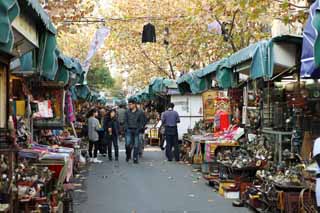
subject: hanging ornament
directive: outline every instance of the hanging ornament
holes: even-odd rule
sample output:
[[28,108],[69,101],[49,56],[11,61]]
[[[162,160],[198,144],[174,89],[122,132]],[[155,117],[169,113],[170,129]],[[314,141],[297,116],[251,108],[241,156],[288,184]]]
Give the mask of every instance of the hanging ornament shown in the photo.
[[152,23],[147,23],[149,24],[144,25],[143,29],[142,38],[142,43],[146,43],[148,42],[155,43],[156,41],[156,34],[154,25],[150,24]]

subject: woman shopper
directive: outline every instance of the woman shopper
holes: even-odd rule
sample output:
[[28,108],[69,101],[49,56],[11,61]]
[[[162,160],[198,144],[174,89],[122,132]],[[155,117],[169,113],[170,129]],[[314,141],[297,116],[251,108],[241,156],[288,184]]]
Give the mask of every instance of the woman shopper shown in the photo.
[[[97,155],[99,140],[99,136],[98,131],[101,129],[99,121],[96,117],[98,116],[98,112],[96,109],[92,109],[89,113],[88,125],[88,129],[89,147],[89,157],[90,157],[89,161],[95,163],[101,163],[103,162],[97,159]],[[92,153],[93,150],[93,155]]]
[[106,121],[105,128],[106,126],[106,138],[108,142],[108,156],[110,161],[112,161],[112,145],[114,146],[115,158],[116,161],[118,161],[119,153],[118,140],[120,133],[120,125],[118,120],[116,116],[116,112],[115,110],[111,110],[108,114]]

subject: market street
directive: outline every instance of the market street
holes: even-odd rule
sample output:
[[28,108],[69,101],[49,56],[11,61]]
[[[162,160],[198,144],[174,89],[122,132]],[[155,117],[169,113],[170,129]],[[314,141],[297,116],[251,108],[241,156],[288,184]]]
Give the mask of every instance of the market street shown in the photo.
[[200,173],[192,172],[192,167],[187,165],[174,162],[166,162],[164,154],[160,149],[151,147],[146,149],[144,156],[140,164],[136,165],[125,162],[124,151],[120,153],[120,159],[119,163],[106,161],[102,164],[97,164],[91,165],[88,174],[87,179],[83,181],[83,190],[79,190],[75,192],[74,203],[75,212],[80,213],[84,213],[88,212],[95,213],[167,213],[187,213],[191,212],[195,213],[218,212],[234,213],[248,212],[248,208],[236,208],[232,207],[232,202],[221,197],[206,184],[202,178],[198,180]]

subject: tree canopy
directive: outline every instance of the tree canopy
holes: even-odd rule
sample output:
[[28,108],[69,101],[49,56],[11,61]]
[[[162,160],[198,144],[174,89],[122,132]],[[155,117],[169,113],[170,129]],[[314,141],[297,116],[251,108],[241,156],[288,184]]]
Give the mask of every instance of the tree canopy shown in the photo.
[[[48,10],[55,11],[50,13],[59,29],[59,45],[63,51],[82,60],[85,58],[95,31],[102,23],[90,22],[90,20],[105,20],[105,24],[111,28],[111,34],[106,40],[105,45],[94,58],[101,57],[108,66],[115,64],[118,71],[122,73],[127,73],[126,84],[141,88],[150,82],[151,77],[162,76],[174,79],[178,77],[180,72],[187,72],[201,68],[234,52],[247,46],[256,41],[271,37],[271,28],[274,20],[278,20],[285,24],[295,27],[297,22],[302,24],[306,21],[308,5],[304,5],[294,0],[209,0],[178,0],[172,1],[166,0],[162,1],[150,0],[108,0],[109,7],[101,7],[103,0],[94,1],[90,0],[73,0],[62,6],[59,0],[53,0],[47,5]],[[148,23],[152,23],[156,27],[157,43],[141,43],[143,26]],[[77,21],[70,25],[65,20]],[[210,25],[215,27],[210,30]],[[61,8],[56,11],[55,7]],[[89,20],[88,24],[84,20]]]

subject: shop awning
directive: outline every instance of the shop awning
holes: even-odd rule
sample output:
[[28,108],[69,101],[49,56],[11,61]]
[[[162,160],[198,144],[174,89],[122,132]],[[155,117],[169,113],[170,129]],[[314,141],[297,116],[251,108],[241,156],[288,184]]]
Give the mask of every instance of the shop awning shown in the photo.
[[309,12],[309,17],[305,26],[303,34],[303,43],[301,59],[301,77],[310,78],[320,78],[320,34],[319,36],[320,28],[320,0],[316,0],[312,5]]
[[81,78],[83,74],[84,76],[84,72],[81,65],[79,61],[73,58],[66,56],[59,51],[58,57],[59,65],[58,71],[57,75],[59,75],[60,70],[64,70],[68,72],[70,82],[69,82],[71,86],[76,84],[79,83],[79,82]]
[[250,73],[249,75],[251,79],[254,79],[262,77],[267,78],[271,78],[273,74],[273,58],[272,53],[273,55],[272,46],[272,42],[265,40],[252,44],[249,46],[235,53],[228,58],[228,64],[230,67],[234,67],[247,61],[249,61]]
[[57,48],[57,44],[55,34],[50,33],[49,31],[44,31],[40,36],[40,44],[38,62],[38,66],[40,70],[40,75],[48,80],[54,80],[58,69],[58,60],[59,52]]
[[177,82],[178,88],[181,94],[190,93],[194,94],[198,94],[203,92],[211,88],[211,86],[212,80],[208,78],[200,78],[196,75],[198,71],[195,72],[193,72],[185,74],[177,80]]
[[157,94],[167,94],[168,90],[171,89],[177,89],[178,87],[176,81],[172,79],[162,78],[163,77],[153,78],[149,85],[149,89],[148,94],[151,96],[153,96]]
[[37,14],[40,19],[42,23],[46,28],[49,31],[54,34],[56,34],[56,30],[50,18],[46,12],[44,10],[39,2],[39,0],[19,0],[19,4],[23,5],[22,4],[25,2],[26,2],[27,6],[31,7],[36,14]]
[[87,100],[91,93],[90,88],[89,89],[88,85],[77,85],[75,86],[75,90],[77,98],[77,99],[82,100]]
[[34,56],[35,52],[33,51],[31,51],[23,55],[19,58],[20,62],[20,70],[23,71],[35,71],[36,68],[34,63],[35,59],[35,54]]
[[16,0],[1,0],[0,3],[0,50],[5,52],[7,53],[11,53],[13,47],[14,41],[14,37],[12,28],[11,24],[15,18],[19,15],[20,9],[18,4]]
[[73,86],[69,88],[69,90],[71,93],[72,100],[78,100],[78,98],[76,92],[76,88],[77,87]]
[[196,75],[200,78],[206,77],[206,76],[210,75],[215,72],[222,68],[227,67],[229,67],[227,63],[227,59],[225,58],[222,59],[218,61],[208,65],[204,68],[196,72]]

